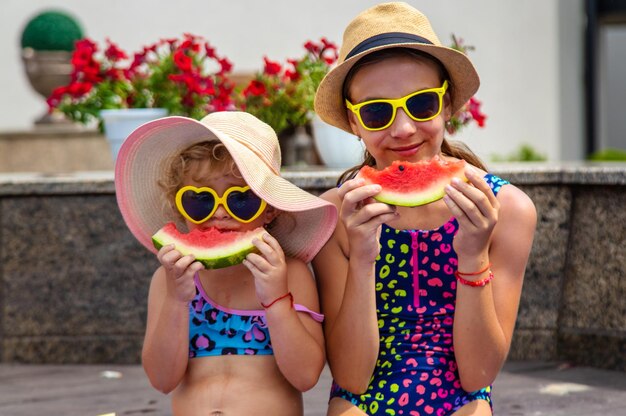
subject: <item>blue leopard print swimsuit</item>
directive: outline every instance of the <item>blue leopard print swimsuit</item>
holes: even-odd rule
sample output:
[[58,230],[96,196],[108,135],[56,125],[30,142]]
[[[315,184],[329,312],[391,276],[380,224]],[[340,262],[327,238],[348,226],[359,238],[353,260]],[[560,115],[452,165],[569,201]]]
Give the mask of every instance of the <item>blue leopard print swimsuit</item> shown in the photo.
[[[238,310],[224,307],[211,300],[205,292],[197,274],[194,278],[196,286],[196,295],[189,304],[189,358],[225,355],[273,355],[270,337],[269,330],[266,323],[265,310]],[[307,313],[318,322],[322,322],[324,318],[322,314],[314,312],[299,304],[294,304],[294,310]]]
[[[334,383],[331,389],[331,397],[342,397],[370,415],[405,415],[412,416],[435,415],[440,416],[449,415],[471,401],[482,399],[491,404],[491,386],[474,392],[466,392],[461,388],[453,346],[453,326],[457,283],[453,273],[457,268],[457,256],[452,245],[453,238],[458,228],[458,222],[452,218],[436,230],[397,230],[383,224],[380,240],[381,250],[376,262],[376,285],[377,311],[380,341],[379,354],[374,372],[366,392],[361,395],[352,394]],[[508,182],[488,173],[484,178],[495,194]]]

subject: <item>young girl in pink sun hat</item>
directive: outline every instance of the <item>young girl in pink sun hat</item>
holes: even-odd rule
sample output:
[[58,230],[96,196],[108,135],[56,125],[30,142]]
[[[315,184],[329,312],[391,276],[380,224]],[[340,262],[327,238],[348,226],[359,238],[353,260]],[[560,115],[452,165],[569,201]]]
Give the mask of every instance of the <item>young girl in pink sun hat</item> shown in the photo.
[[[200,121],[182,117],[167,117],[147,123],[135,130],[122,145],[116,164],[116,193],[121,213],[134,236],[149,249],[155,252],[161,265],[154,273],[149,291],[147,324],[142,356],[143,366],[152,386],[165,393],[171,393],[173,414],[182,416],[216,414],[303,415],[302,393],[316,385],[325,362],[325,350],[315,281],[307,264],[329,238],[337,219],[336,208],[331,204],[298,188],[280,176],[280,152],[276,135],[270,127],[249,114],[240,112],[219,112],[210,114]],[[207,269],[191,255],[183,255],[173,244],[165,245],[157,252],[151,240],[153,234],[169,222],[174,222],[179,230],[200,231],[215,229],[222,233],[235,233],[261,229],[261,234],[252,241],[257,251],[246,256],[242,263],[217,269]]]

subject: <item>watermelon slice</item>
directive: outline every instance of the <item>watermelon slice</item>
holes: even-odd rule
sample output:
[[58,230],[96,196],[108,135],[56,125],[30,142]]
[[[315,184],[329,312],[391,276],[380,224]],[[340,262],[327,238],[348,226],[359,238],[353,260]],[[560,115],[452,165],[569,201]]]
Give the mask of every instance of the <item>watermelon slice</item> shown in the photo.
[[188,233],[180,233],[174,223],[170,222],[152,236],[153,245],[158,249],[169,244],[174,244],[177,251],[184,255],[193,254],[206,268],[216,269],[240,264],[250,252],[257,251],[251,241],[255,237],[260,238],[265,231],[263,227],[244,232],[229,231],[223,232],[215,228],[204,230],[195,229]]
[[444,187],[449,184],[454,177],[467,181],[464,171],[466,164],[465,160],[453,161],[446,161],[436,158],[429,161],[410,162],[402,161],[395,161],[389,166],[382,170],[377,170],[369,166],[362,167],[357,176],[365,179],[367,184],[378,184],[382,186],[381,192],[374,197],[378,201],[393,205],[406,206],[417,206],[427,204],[441,199],[445,195]]

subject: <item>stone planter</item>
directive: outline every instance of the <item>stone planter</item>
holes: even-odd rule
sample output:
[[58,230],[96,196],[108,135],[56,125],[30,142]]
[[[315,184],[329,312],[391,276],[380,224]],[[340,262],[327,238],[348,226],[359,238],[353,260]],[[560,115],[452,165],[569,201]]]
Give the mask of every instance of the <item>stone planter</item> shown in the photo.
[[316,115],[311,121],[314,141],[319,156],[324,165],[331,168],[345,169],[361,163],[363,159],[365,147],[358,137],[328,124],[324,122]]
[[[64,51],[36,51],[31,48],[26,48],[22,50],[22,59],[27,77],[33,89],[45,99],[47,99],[55,88],[66,85],[70,82],[70,76],[73,68],[71,62],[72,52]],[[53,116],[46,111],[42,116],[35,121],[35,124],[66,123],[71,123],[63,117]]]

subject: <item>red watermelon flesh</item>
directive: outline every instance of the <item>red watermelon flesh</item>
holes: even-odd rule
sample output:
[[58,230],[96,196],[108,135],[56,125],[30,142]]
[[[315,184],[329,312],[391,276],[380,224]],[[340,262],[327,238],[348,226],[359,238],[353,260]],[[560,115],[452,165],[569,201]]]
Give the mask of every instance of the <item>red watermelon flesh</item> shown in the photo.
[[444,188],[455,177],[467,182],[464,171],[466,164],[465,160],[451,161],[446,161],[437,158],[427,161],[410,162],[402,161],[395,161],[389,166],[382,170],[377,170],[369,166],[364,166],[359,172],[358,177],[364,178],[367,184],[378,184],[382,186],[381,192],[374,197],[378,201],[393,205],[408,206],[417,206],[427,204],[441,199],[445,193]]
[[188,233],[180,233],[174,223],[170,222],[152,236],[153,243],[157,250],[166,245],[171,244],[183,255],[193,254],[196,260],[201,262],[207,269],[216,269],[240,264],[248,254],[257,250],[252,243],[253,238],[260,238],[266,230],[262,227],[246,232],[228,231],[221,231],[215,228],[210,228],[205,230],[195,229]]

